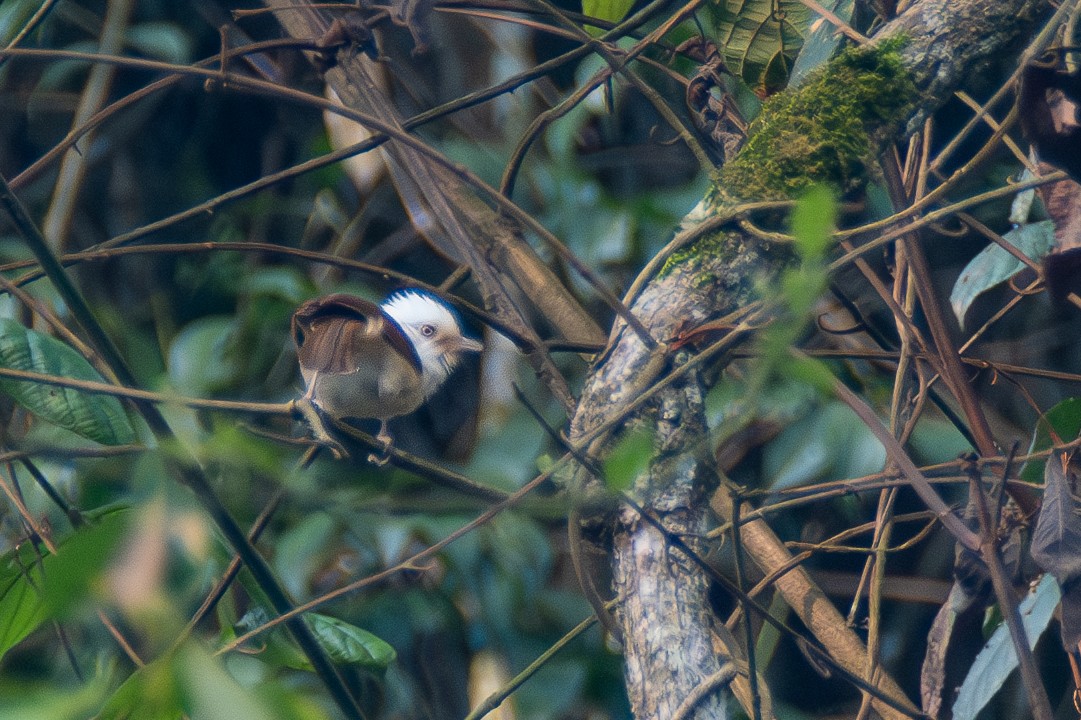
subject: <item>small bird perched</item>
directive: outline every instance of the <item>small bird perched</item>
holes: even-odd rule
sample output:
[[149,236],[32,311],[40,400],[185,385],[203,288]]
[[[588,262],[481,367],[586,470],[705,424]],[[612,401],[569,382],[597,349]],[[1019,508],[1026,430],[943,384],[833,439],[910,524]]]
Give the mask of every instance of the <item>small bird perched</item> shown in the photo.
[[418,289],[394,292],[380,306],[353,295],[335,294],[311,300],[298,307],[292,318],[292,334],[307,392],[296,405],[310,423],[317,438],[339,453],[340,447],[327,433],[319,412],[334,418],[375,418],[382,422],[377,437],[388,449],[393,438],[387,433],[387,420],[412,412],[435,393],[453,371],[464,352],[480,352],[483,344],[464,335],[457,313],[438,296]]

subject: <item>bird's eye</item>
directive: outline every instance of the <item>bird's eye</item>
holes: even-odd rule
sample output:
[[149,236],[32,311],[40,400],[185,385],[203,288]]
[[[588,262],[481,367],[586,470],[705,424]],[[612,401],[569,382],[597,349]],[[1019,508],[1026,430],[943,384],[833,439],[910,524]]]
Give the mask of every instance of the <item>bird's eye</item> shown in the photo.
[[434,325],[422,325],[420,329],[421,334],[426,337],[430,337],[434,335],[436,331]]

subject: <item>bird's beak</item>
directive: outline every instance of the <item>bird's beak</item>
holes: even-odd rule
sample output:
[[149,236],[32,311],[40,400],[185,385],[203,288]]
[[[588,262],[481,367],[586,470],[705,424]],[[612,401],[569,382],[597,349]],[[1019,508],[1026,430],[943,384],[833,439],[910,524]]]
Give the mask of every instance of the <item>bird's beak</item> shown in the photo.
[[459,346],[459,350],[465,352],[481,352],[483,349],[483,344],[480,342],[471,338],[466,337],[462,337]]

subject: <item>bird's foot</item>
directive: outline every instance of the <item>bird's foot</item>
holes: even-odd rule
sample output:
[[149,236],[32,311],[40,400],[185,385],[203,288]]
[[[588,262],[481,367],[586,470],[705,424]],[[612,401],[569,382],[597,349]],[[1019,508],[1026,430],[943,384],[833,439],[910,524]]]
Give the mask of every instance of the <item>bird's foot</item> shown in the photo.
[[327,427],[326,421],[312,401],[306,396],[292,402],[293,415],[299,415],[309,425],[313,439],[317,445],[327,448],[336,460],[350,457],[344,446],[334,438]]
[[386,431],[386,423],[384,422],[375,438],[376,441],[380,443],[382,447],[378,454],[373,452],[368,455],[368,461],[380,467],[384,466],[389,462],[393,440],[392,436]]

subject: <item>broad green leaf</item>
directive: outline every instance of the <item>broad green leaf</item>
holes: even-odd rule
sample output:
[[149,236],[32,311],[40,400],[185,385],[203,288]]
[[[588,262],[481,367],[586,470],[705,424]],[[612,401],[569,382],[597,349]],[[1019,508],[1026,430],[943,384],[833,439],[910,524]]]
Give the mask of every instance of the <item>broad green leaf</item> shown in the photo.
[[109,676],[104,673],[78,686],[74,686],[59,682],[39,687],[20,687],[17,692],[0,692],[0,718],[24,720],[71,720],[75,718],[99,718],[97,711],[109,690]]
[[96,717],[102,720],[127,720],[131,718],[175,718],[186,717],[211,720],[323,720],[328,716],[320,708],[306,701],[293,690],[287,691],[275,681],[264,678],[256,685],[246,686],[231,674],[221,659],[213,656],[194,643],[186,643],[173,653],[160,658],[137,670],[116,690]]
[[180,25],[166,22],[143,22],[130,27],[127,32],[127,42],[144,54],[156,59],[178,64],[190,62],[192,58],[192,38],[188,36]]
[[[604,668],[591,665],[587,666],[581,662],[563,658],[557,655],[545,663],[543,671],[535,674],[530,682],[526,682],[516,691],[514,696],[517,706],[521,708],[521,717],[544,718],[574,717],[575,712],[580,712],[580,701],[575,700],[589,684],[592,676],[597,681],[595,676],[604,672]],[[610,680],[618,683],[619,674],[614,672]],[[629,711],[625,711],[615,717],[630,717]],[[489,718],[497,717],[498,711],[487,716]],[[608,653],[609,658],[615,659],[615,653]],[[532,708],[533,713],[527,712]]]
[[[616,23],[622,20],[634,4],[634,0],[582,0],[583,13],[591,17]],[[593,26],[586,25],[587,30],[592,34],[596,35],[600,34],[600,29]]]
[[0,567],[0,658],[51,616],[60,616],[87,595],[92,582],[106,566],[126,527],[127,512],[113,511],[104,515],[92,525],[81,529],[60,543],[57,555],[45,555],[41,559],[28,544],[6,554]]
[[[789,87],[798,87],[810,72],[828,61],[841,41],[842,35],[834,24],[816,14],[813,18],[809,27],[810,33],[803,45],[792,69],[789,81]],[[854,7],[854,0],[831,0],[833,1],[820,3],[846,23],[850,21]]]
[[[73,389],[35,382],[0,378],[0,391],[7,393],[18,403],[42,419],[71,431],[83,437],[107,445],[118,445],[134,442],[135,433],[119,401],[113,396],[86,393]],[[82,380],[102,382],[102,378],[84,358],[67,345],[49,336],[30,330],[10,319],[0,319],[0,366],[8,368]]]
[[393,647],[370,632],[332,617],[316,613],[310,613],[305,616],[320,643],[335,662],[346,664],[358,664],[369,669],[378,670],[386,669],[396,658],[396,653]]
[[314,294],[315,290],[310,280],[296,268],[280,266],[274,266],[254,269],[248,273],[242,278],[244,295],[249,296],[264,296],[279,299],[294,306],[300,304]]
[[534,519],[508,513],[496,517],[483,530],[483,544],[490,548],[486,554],[503,577],[514,578],[515,583],[531,596],[543,591],[545,584],[549,579],[554,559],[545,533]]
[[805,417],[791,424],[774,440],[765,447],[763,455],[763,472],[774,491],[802,485],[813,480],[826,480],[861,476],[881,471],[886,459],[885,450],[874,435],[850,408],[837,401],[830,401],[816,408]]
[[779,369],[783,375],[789,378],[808,385],[824,396],[833,394],[834,382],[835,378],[826,363],[819,359],[805,356],[791,358],[791,363],[782,364]]
[[[963,328],[965,316],[972,303],[980,294],[1010,278],[1025,267],[1023,263],[997,244],[991,244],[970,261],[958,278],[951,293],[950,301],[955,315]],[[1050,251],[1054,244],[1054,224],[1046,220],[1021,226],[1006,233],[1003,238],[1031,260],[1038,261]]]
[[153,718],[182,717],[184,712],[176,677],[172,671],[172,656],[166,656],[155,660],[138,669],[125,680],[108,699],[95,717],[99,720],[126,720],[130,718]]
[[227,671],[220,660],[190,642],[179,649],[172,663],[172,669],[187,717],[209,720],[264,720],[281,716],[278,712],[239,684]]
[[231,346],[236,327],[235,317],[229,316],[206,316],[190,322],[175,337],[169,351],[169,374],[171,382],[180,392],[201,395],[213,394],[226,388],[235,381],[242,369],[244,358],[238,356]]
[[[973,720],[991,700],[1018,664],[1017,656],[1007,627],[1003,623],[997,629],[973,663],[958,693],[952,709],[952,717],[956,720]],[[1034,591],[1021,601],[1019,608],[1029,647],[1033,648],[1048,626],[1060,597],[1059,588],[1053,577],[1048,573],[1042,579]]]
[[[1070,442],[1081,435],[1081,398],[1068,398],[1061,401],[1039,418],[1034,436],[1028,453],[1032,453],[1048,450],[1058,442]],[[1024,481],[1035,484],[1043,483],[1045,461],[1030,461],[1020,475]]]
[[[46,619],[45,607],[40,594],[40,568],[33,567],[35,558],[33,550],[27,542],[26,547],[18,548],[4,555],[0,572],[0,658],[34,630]],[[28,571],[32,577],[28,580],[26,576]]]
[[921,464],[932,464],[952,460],[964,453],[971,452],[974,448],[956,426],[943,418],[931,416],[924,419],[917,425],[910,440],[914,458],[918,458]]
[[797,249],[804,257],[821,258],[832,242],[832,234],[835,229],[838,210],[838,204],[833,191],[825,186],[816,186],[808,191],[798,202],[792,213],[791,219],[792,231]]
[[641,427],[630,430],[617,442],[604,462],[604,478],[609,489],[618,492],[629,489],[635,479],[647,471],[654,451],[652,433]]
[[104,515],[94,523],[78,531],[60,546],[56,555],[45,559],[44,568],[44,598],[46,607],[51,617],[62,617],[89,594],[95,582],[111,561],[127,529],[130,513],[124,510],[118,510]]
[[787,77],[808,32],[813,13],[797,0],[719,0],[714,11],[715,22],[713,35],[728,67],[751,87],[772,92],[780,88]]

